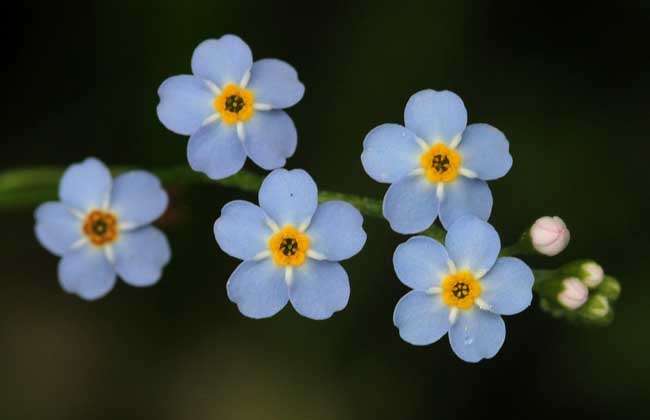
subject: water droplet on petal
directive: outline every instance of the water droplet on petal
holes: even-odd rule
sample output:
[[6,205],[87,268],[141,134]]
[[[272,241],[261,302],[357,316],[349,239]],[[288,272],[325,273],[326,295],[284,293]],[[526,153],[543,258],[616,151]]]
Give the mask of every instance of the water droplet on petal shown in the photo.
[[464,330],[464,344],[466,345],[470,345],[472,344],[474,340],[470,335],[469,331],[467,327],[465,327]]

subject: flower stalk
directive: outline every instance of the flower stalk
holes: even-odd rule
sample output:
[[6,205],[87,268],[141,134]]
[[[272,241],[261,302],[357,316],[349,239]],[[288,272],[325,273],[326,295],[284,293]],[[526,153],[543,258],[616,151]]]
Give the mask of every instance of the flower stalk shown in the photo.
[[[535,280],[534,290],[542,297],[540,304],[543,309],[556,317],[582,321],[589,320],[591,324],[605,324],[611,320],[611,309],[602,304],[603,297],[611,304],[617,299],[620,292],[620,285],[615,278],[608,276],[592,291],[593,296],[580,311],[569,311],[559,305],[556,300],[560,279],[570,274],[579,277],[582,281],[585,260],[573,262],[554,270],[534,270]],[[9,170],[0,174],[0,212],[34,207],[43,202],[57,199],[57,190],[59,181],[64,171],[64,167],[48,166],[39,166]],[[262,183],[263,177],[252,172],[243,170],[233,176],[219,180],[213,180],[200,173],[194,172],[184,165],[151,170],[166,186],[212,185],[216,184],[229,188],[235,188],[248,193],[257,193]],[[380,200],[356,195],[329,191],[319,191],[319,201],[341,200],[350,203],[366,216],[383,219],[382,204]],[[538,254],[532,245],[528,228],[516,243],[502,249],[500,256],[524,256]],[[434,225],[421,234],[443,242],[445,235],[444,229]],[[127,166],[113,166],[110,171],[116,176],[134,168]],[[553,294],[544,292],[553,289]],[[602,322],[594,322],[597,317]],[[602,312],[608,312],[599,318]]]
[[[0,174],[0,211],[33,207],[45,201],[56,199],[58,183],[64,171],[63,167],[46,166],[15,169]],[[186,165],[163,168],[151,170],[165,185],[183,186],[196,185],[210,185],[217,184],[225,187],[238,189],[245,192],[257,193],[262,183],[263,177],[250,171],[243,170],[232,176],[221,180],[212,180],[204,175],[190,170]],[[366,216],[383,219],[382,202],[372,198],[338,192],[326,191],[319,191],[319,201],[341,200],[350,203]],[[438,239],[444,238],[444,230],[434,225],[422,234]],[[126,166],[113,166],[110,170],[115,176],[134,168]]]

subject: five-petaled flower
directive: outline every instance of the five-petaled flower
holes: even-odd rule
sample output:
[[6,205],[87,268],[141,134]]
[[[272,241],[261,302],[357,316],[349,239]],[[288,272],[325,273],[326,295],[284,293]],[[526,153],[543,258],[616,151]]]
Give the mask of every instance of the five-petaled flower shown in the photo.
[[448,228],[460,216],[470,214],[487,221],[492,209],[492,196],[486,181],[500,178],[508,172],[512,164],[512,159],[509,153],[509,143],[502,132],[488,124],[475,124],[467,126],[467,112],[461,99],[454,93],[447,91],[424,90],[412,95],[406,106],[404,114],[405,127],[397,124],[383,124],[372,130],[365,138],[361,157],[364,168],[370,177],[379,182],[392,184],[384,197],[383,212],[394,231],[409,234],[420,232],[430,227],[439,214],[442,225]]
[[187,149],[187,158],[193,169],[204,173],[213,179],[221,179],[237,173],[243,166],[247,156],[260,167],[269,170],[284,166],[287,158],[294,154],[297,144],[297,132],[291,119],[282,109],[293,106],[303,97],[304,89],[293,67],[283,61],[275,59],[264,59],[253,62],[252,54],[247,44],[235,35],[225,35],[218,39],[206,40],[195,49],[191,62],[193,75],[174,76],[163,82],[159,89],[160,102],[157,109],[159,119],[171,131],[190,137]]
[[363,219],[359,211],[348,203],[341,201],[330,201],[319,205],[317,187],[310,175],[302,170],[277,169],[268,175],[259,190],[259,207],[247,201],[234,201],[226,204],[214,225],[214,233],[217,242],[224,252],[243,261],[232,274],[227,283],[227,293],[230,300],[237,304],[241,313],[252,318],[263,318],[272,316],[278,312],[290,301],[298,313],[311,319],[325,319],[346,306],[349,298],[350,288],[347,273],[338,262],[351,257],[359,252],[365,244],[366,234],[362,227]]
[[501,316],[519,313],[530,305],[532,297],[533,272],[522,260],[510,257],[497,258],[500,250],[500,238],[491,225],[473,216],[462,216],[449,228],[444,246],[429,237],[417,236],[398,246],[394,255],[394,268],[400,281],[414,290],[406,294],[396,305],[393,321],[403,339],[413,345],[428,345],[438,340],[447,332],[453,351],[463,360],[473,362],[493,357],[501,347],[505,338],[505,325]]
[[169,199],[156,176],[144,171],[130,171],[112,179],[110,172],[101,162],[91,157],[80,163],[72,165],[66,170],[60,182],[59,191],[60,202],[48,202],[39,206],[35,213],[36,223],[35,230],[37,238],[44,247],[54,254],[61,257],[58,268],[59,283],[66,292],[75,294],[86,300],[94,300],[106,295],[115,285],[117,274],[127,283],[134,286],[150,286],[160,279],[163,268],[170,260],[170,250],[165,234],[149,225],[165,211]]

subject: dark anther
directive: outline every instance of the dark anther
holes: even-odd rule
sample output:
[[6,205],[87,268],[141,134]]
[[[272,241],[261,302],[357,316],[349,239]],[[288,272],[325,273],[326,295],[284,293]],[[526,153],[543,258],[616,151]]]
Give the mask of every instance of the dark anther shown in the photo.
[[291,256],[295,255],[298,250],[298,245],[297,241],[293,238],[284,238],[281,243],[280,245],[280,249],[282,253],[286,256]]
[[230,112],[237,113],[241,111],[245,105],[245,103],[242,97],[238,95],[230,95],[232,96],[228,96],[226,100],[225,105],[226,110]]
[[450,163],[448,156],[439,154],[433,156],[432,163],[431,165],[434,170],[439,173],[443,173],[447,171],[449,169]]
[[95,221],[92,225],[92,229],[93,233],[99,236],[103,235],[107,232],[108,228],[107,223],[103,220],[99,220]]
[[459,299],[462,299],[469,295],[470,291],[470,290],[469,286],[465,283],[459,282],[453,286],[452,292],[455,297]]

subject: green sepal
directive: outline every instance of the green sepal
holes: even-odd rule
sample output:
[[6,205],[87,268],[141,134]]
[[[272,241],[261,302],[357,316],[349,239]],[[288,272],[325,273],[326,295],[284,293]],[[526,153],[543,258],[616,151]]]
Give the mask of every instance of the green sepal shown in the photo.
[[621,292],[621,288],[620,284],[617,279],[609,275],[605,275],[604,279],[599,286],[594,290],[598,293],[604,296],[612,302],[616,301],[619,297]]

